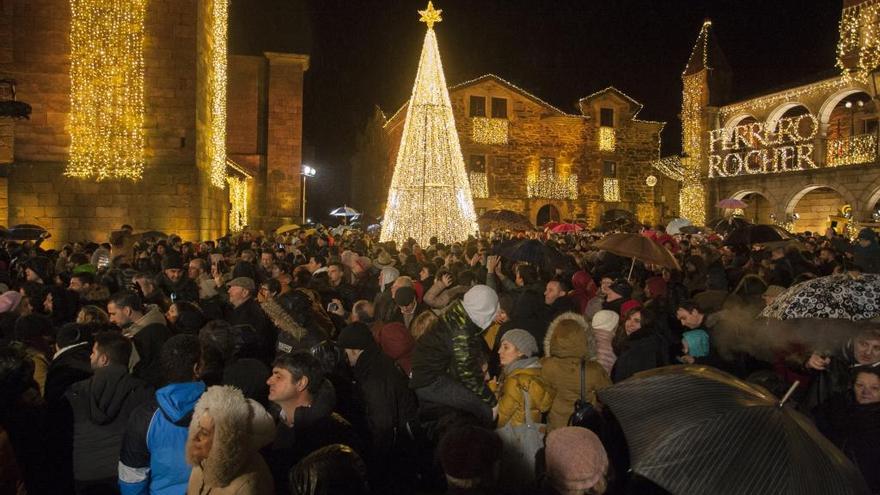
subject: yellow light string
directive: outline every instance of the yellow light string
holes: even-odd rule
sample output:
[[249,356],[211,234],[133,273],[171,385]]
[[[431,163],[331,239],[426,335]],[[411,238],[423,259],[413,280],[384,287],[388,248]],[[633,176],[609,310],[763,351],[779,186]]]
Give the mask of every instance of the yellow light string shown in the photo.
[[472,139],[474,143],[494,145],[499,144],[508,144],[509,136],[509,121],[506,119],[481,117],[472,117]]
[[[880,22],[880,0],[871,0],[843,9],[839,26],[840,34],[837,49],[837,58],[836,65],[842,72],[845,79],[852,79],[862,82],[867,82],[870,73],[880,65],[880,34],[877,29]],[[854,56],[855,60],[854,67],[847,67],[847,59]]]
[[619,180],[615,178],[604,178],[603,185],[603,200],[607,202],[620,202],[620,193]]
[[[703,81],[705,70],[699,73],[684,77],[682,81],[684,85],[681,116],[682,124],[683,149],[687,157],[681,160],[682,170],[682,184],[679,197],[680,207],[680,215],[689,220],[695,225],[704,225],[706,220],[705,203],[705,190],[700,175],[700,168],[702,152],[701,130],[703,91]],[[709,28],[704,23],[704,30]]]
[[210,182],[213,186],[222,189],[226,187],[226,143],[227,101],[227,75],[228,63],[227,54],[228,0],[214,0],[211,22],[210,65],[208,77],[208,93],[210,113],[207,139],[208,143],[208,155]]
[[599,126],[599,150],[602,151],[612,152],[615,151],[616,145],[616,139],[615,130],[613,127],[603,126]]
[[877,137],[872,134],[867,135],[861,135],[838,139],[829,140],[827,143],[827,150],[826,165],[832,167],[861,164],[866,163],[871,163],[877,158]]
[[141,180],[144,167],[144,49],[146,0],[71,0],[71,62],[70,159],[65,171],[65,176],[83,179],[91,178],[100,181],[111,179]]
[[549,170],[541,170],[527,176],[527,196],[530,198],[545,198],[547,199],[574,200],[578,199],[578,176],[574,174],[565,175],[557,174]]
[[469,172],[469,180],[472,193],[474,198],[484,199],[489,197],[488,182],[488,178],[486,172]]
[[230,175],[227,179],[229,187],[229,199],[230,203],[229,220],[229,230],[233,232],[239,232],[248,224],[248,178],[241,179]]
[[428,24],[413,90],[407,112],[402,136],[386,205],[384,220],[380,237],[381,242],[395,240],[399,245],[412,237],[422,245],[427,245],[431,237],[436,236],[440,242],[447,243],[466,240],[468,236],[477,232],[476,216],[470,187],[461,150],[433,25],[442,20],[430,2],[427,10],[421,11],[422,21]]

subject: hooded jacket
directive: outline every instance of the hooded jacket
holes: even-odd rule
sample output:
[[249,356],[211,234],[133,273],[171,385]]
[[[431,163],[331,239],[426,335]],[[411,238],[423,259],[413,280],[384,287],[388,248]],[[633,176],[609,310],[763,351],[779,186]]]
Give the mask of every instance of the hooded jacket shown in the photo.
[[65,395],[71,409],[73,424],[73,472],[75,480],[84,481],[111,478],[117,475],[120,450],[125,429],[131,413],[138,407],[151,400],[153,389],[145,382],[131,376],[124,365],[112,365],[96,370],[94,375],[89,379],[78,382],[71,386]]
[[532,421],[539,422],[542,414],[547,412],[551,409],[556,393],[555,389],[543,378],[541,365],[537,362],[537,358],[530,358],[534,362],[513,370],[504,379],[498,398],[498,419],[497,424],[499,428],[509,423],[513,426],[523,425],[525,421],[525,402],[524,393],[529,395],[530,401],[530,412]]
[[573,313],[564,313],[553,320],[548,329],[545,341],[545,356],[541,361],[541,375],[548,384],[556,389],[556,394],[548,416],[548,426],[550,430],[566,426],[569,418],[574,411],[574,403],[580,396],[580,362],[585,359],[585,398],[595,405],[597,401],[596,393],[612,384],[609,377],[597,360],[597,349],[593,333],[583,316]]
[[167,327],[165,318],[158,306],[148,306],[149,310],[139,319],[124,329],[123,333],[132,339],[134,349],[130,363],[131,371],[134,376],[144,380],[155,387],[162,386],[162,380],[159,357],[162,346],[171,336],[171,332]]
[[204,382],[192,382],[172,383],[158,390],[155,395],[155,400],[143,406],[133,413],[126,430],[121,449],[118,470],[121,495],[149,494],[164,495],[178,495],[185,492],[191,470],[185,459],[185,448],[190,420],[195,404],[205,390]]

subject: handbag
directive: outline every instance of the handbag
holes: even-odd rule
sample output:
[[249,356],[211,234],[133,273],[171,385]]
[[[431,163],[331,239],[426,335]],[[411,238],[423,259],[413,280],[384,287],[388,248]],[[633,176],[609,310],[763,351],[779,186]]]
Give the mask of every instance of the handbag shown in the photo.
[[568,421],[568,426],[573,426],[586,428],[597,434],[601,433],[602,425],[602,417],[593,405],[586,398],[586,382],[585,372],[586,360],[581,358],[580,367],[580,395],[574,404],[574,410]]
[[534,423],[531,418],[531,400],[527,391],[523,389],[525,421],[522,425],[512,426],[510,422],[496,431],[503,443],[501,462],[501,472],[506,473],[499,482],[503,484],[502,488],[517,490],[534,485],[536,478],[536,456],[544,446],[544,439],[546,431],[546,425],[541,423]]

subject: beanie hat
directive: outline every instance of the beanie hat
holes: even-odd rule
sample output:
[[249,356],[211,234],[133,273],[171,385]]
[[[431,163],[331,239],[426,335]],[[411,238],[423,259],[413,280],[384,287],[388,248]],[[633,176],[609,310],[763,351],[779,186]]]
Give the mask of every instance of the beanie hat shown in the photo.
[[625,317],[631,310],[641,308],[641,303],[638,301],[633,299],[629,299],[621,305],[620,309],[620,313],[621,317]]
[[667,293],[667,282],[663,277],[659,276],[654,276],[656,277],[651,277],[646,280],[645,286],[650,292],[651,297],[665,296]]
[[485,285],[475,285],[464,294],[463,301],[463,305],[466,312],[470,319],[481,329],[485,330],[490,326],[498,312],[499,306],[497,293],[491,288]]
[[47,257],[35,257],[28,261],[25,267],[35,272],[37,276],[41,279],[44,284],[49,284],[52,282],[50,274],[50,263]]
[[416,292],[412,287],[404,286],[397,289],[394,296],[394,301],[397,306],[405,307],[410,305],[415,300],[416,296]]
[[619,294],[623,299],[627,299],[631,296],[632,292],[632,287],[626,279],[618,279],[611,284],[610,289],[617,294]]
[[683,333],[682,337],[688,346],[688,355],[697,358],[709,356],[710,346],[710,339],[708,333],[700,328],[696,330],[691,330]]
[[437,450],[437,455],[444,473],[450,478],[460,482],[465,481],[477,481],[481,478],[489,476],[493,469],[494,465],[499,459],[502,448],[502,443],[500,439],[493,431],[473,425],[467,425],[450,429],[440,440]]
[[201,311],[188,310],[184,311],[180,311],[177,320],[174,325],[174,328],[177,333],[184,333],[198,335],[201,328],[205,326],[207,320]]
[[586,490],[595,486],[604,476],[608,469],[609,463],[607,454],[599,438],[590,430],[580,427],[563,427],[551,431],[547,436],[545,451],[546,471],[549,482],[559,491]]
[[337,340],[338,346],[343,349],[357,349],[364,350],[376,345],[372,333],[367,325],[360,322],[356,322],[346,327],[341,331]]
[[501,338],[501,342],[509,342],[519,351],[527,357],[531,357],[538,353],[537,343],[534,337],[528,332],[522,329],[511,329],[504,333]]
[[58,329],[55,336],[57,347],[62,348],[67,347],[81,342],[85,342],[84,336],[79,324],[75,323],[66,323]]
[[175,253],[171,253],[166,256],[162,259],[161,266],[162,270],[175,269],[183,269],[183,265],[181,257]]
[[595,314],[592,320],[592,328],[612,332],[615,331],[619,323],[620,317],[616,312],[608,310],[601,310]]
[[22,294],[17,291],[5,291],[0,297],[0,314],[15,311],[19,304],[22,298]]

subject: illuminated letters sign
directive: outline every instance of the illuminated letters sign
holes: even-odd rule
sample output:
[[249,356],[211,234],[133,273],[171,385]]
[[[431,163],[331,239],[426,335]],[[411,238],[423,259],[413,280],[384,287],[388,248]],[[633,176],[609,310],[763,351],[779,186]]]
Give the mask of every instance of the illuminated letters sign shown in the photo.
[[717,129],[709,132],[709,161],[708,178],[792,172],[818,168],[813,159],[813,140],[819,130],[819,123],[815,116],[808,114],[780,119],[774,122],[766,123],[757,122],[738,126],[728,129]]

